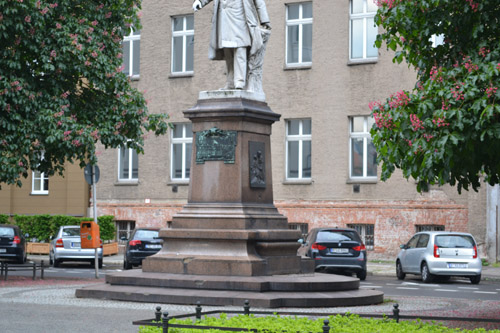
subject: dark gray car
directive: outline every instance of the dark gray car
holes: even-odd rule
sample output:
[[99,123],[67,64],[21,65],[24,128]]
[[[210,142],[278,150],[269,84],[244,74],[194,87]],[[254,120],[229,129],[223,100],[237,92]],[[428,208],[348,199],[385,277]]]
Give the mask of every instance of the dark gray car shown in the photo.
[[310,231],[306,240],[298,250],[299,255],[314,259],[316,270],[324,270],[343,273],[355,273],[360,280],[365,280],[367,274],[366,267],[367,259],[366,248],[356,230],[347,228],[315,228]]
[[15,225],[4,224],[0,224],[0,259],[7,259],[15,261],[17,263],[22,264],[26,262],[27,255],[26,248],[26,243],[25,238],[21,231],[19,227]]

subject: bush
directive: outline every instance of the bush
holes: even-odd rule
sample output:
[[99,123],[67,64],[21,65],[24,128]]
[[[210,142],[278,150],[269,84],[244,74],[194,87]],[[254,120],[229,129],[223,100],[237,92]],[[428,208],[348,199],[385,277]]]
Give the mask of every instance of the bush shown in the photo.
[[[284,317],[277,315],[262,317],[240,315],[228,318],[226,314],[222,313],[219,318],[207,316],[200,321],[194,321],[190,319],[173,319],[168,322],[173,324],[196,325],[255,329],[259,332],[273,333],[290,332],[323,332],[323,325],[324,318],[312,319],[305,317]],[[357,315],[349,315],[345,316],[337,315],[328,317],[329,320],[330,332],[407,332],[457,332],[457,330],[446,327],[440,324],[432,323],[424,323],[420,321],[405,321],[398,323],[393,320],[387,319],[380,320],[376,319],[361,318]],[[163,331],[160,327],[142,326],[138,329],[140,333],[159,333]],[[200,333],[204,330],[175,328],[170,327],[168,332],[177,333]],[[210,332],[224,332],[226,331],[210,330]],[[460,332],[474,332],[474,331],[462,330]],[[480,329],[475,331],[479,332],[485,331]]]
[[8,215],[0,214],[0,224],[9,224],[9,217]]
[[[68,225],[80,225],[81,221],[89,220],[89,218],[84,218],[62,215],[35,215],[31,216],[23,215],[14,215],[14,224],[19,226],[23,234],[29,234],[29,238],[34,238],[40,242],[46,242],[50,241],[51,237],[55,236],[61,226]],[[101,239],[104,241],[113,239],[115,234],[114,217],[110,215],[98,217],[98,223],[100,227]]]

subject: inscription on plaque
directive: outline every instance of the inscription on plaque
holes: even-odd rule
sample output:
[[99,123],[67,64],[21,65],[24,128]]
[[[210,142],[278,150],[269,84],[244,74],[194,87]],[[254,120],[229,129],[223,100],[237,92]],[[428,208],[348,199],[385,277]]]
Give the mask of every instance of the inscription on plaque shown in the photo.
[[223,161],[227,164],[235,164],[235,148],[237,144],[237,131],[225,131],[214,127],[214,128],[196,133],[196,164],[203,164],[207,161]]
[[249,159],[250,167],[249,165],[250,181],[250,188],[266,188],[265,171],[265,144],[262,142],[255,142],[249,141]]

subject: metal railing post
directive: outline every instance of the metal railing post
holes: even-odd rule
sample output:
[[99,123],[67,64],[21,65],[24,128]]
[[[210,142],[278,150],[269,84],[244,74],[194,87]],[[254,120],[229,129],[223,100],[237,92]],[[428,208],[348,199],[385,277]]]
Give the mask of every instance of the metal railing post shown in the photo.
[[168,322],[169,320],[168,316],[169,314],[166,310],[164,313],[163,311],[162,326],[162,332],[164,333],[168,333],[168,327],[169,323]]
[[161,307],[159,306],[156,307],[155,316],[155,321],[160,322],[161,320],[161,315],[162,315],[161,311]]
[[248,316],[249,314],[250,316],[250,309],[249,300],[245,300],[244,305],[244,314]]
[[41,260],[40,271],[41,275],[41,279],[44,280],[44,260]]
[[8,264],[6,261],[5,266],[5,270],[4,281],[8,280],[7,279],[8,273]]
[[398,305],[397,303],[393,305],[393,318],[397,321],[395,322],[399,323],[399,318],[400,320],[399,315],[400,311],[399,308],[399,303]]
[[323,333],[329,333],[330,330],[329,321],[330,320],[326,319],[324,320],[324,324],[322,328],[323,328]]
[[202,311],[201,302],[199,301],[197,301],[195,310],[196,312],[196,318],[197,320],[201,320],[201,315]]
[[32,263],[33,271],[33,275],[32,280],[35,280],[36,278],[36,263],[34,262]]

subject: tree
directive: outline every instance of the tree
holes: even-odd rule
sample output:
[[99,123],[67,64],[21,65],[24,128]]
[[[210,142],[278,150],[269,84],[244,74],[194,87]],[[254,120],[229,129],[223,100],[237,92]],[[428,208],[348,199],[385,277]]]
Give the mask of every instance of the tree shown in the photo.
[[139,17],[140,1],[126,0],[59,0],[45,1],[23,0],[0,0],[0,183],[23,185],[20,179],[28,177],[28,170],[38,170],[49,175],[56,173],[63,174],[65,162],[79,162],[81,167],[88,162],[96,163],[95,148],[97,141],[109,149],[125,145],[142,153],[145,132],[152,131],[157,135],[166,134],[168,116],[164,114],[148,114],[144,97],[140,92],[131,87],[129,78],[122,71],[123,57],[121,43],[124,35],[129,33],[131,27],[140,28]]
[[[500,1],[494,0],[378,0],[379,8],[375,20],[383,29],[376,42],[379,48],[384,41],[388,49],[396,51],[393,61],[400,63],[404,60],[417,71],[417,83],[413,91],[399,91],[383,102],[374,102],[369,104],[376,122],[372,131],[373,141],[378,153],[378,159],[382,164],[382,180],[388,179],[396,168],[400,168],[406,178],[412,177],[418,181],[417,190],[425,189],[430,184],[445,184],[456,185],[459,192],[470,187],[477,191],[482,179],[493,185],[499,182],[500,168],[500,92],[498,88],[500,84]],[[442,37],[443,43],[434,43]]]

